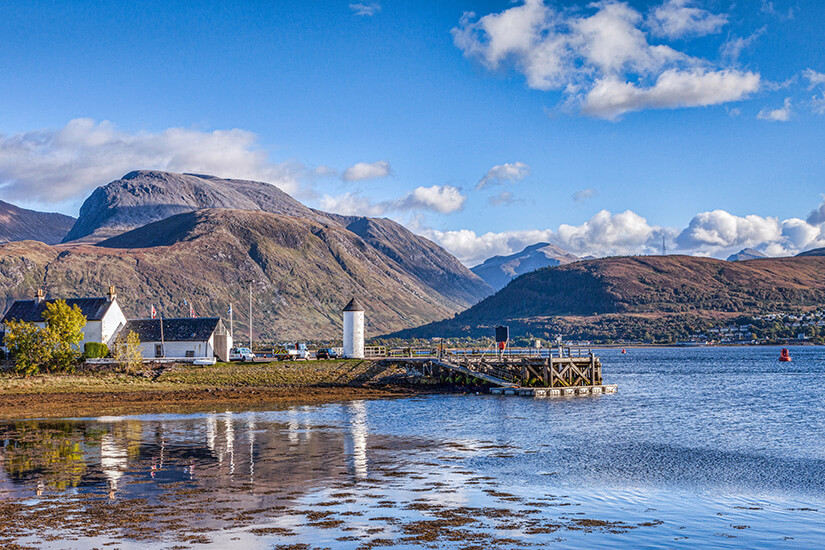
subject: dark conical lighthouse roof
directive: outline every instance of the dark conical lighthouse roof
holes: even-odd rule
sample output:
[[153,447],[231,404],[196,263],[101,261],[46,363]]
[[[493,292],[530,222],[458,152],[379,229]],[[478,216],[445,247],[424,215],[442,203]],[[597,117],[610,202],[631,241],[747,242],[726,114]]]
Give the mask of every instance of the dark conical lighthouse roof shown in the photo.
[[357,298],[353,297],[351,301],[345,306],[343,310],[344,312],[349,311],[365,311],[363,307],[357,299]]

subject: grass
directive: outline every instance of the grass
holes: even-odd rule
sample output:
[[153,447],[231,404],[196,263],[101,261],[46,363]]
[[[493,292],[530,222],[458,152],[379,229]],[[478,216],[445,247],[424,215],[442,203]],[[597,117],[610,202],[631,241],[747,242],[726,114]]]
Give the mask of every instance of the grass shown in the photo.
[[32,394],[55,393],[145,391],[159,390],[164,391],[187,390],[211,388],[288,387],[318,387],[358,385],[395,373],[394,369],[377,368],[377,363],[361,360],[322,360],[318,361],[276,361],[265,363],[218,363],[212,366],[176,365],[165,368],[159,375],[133,375],[107,372],[66,374],[42,374],[24,378],[11,373],[0,373],[0,394]]

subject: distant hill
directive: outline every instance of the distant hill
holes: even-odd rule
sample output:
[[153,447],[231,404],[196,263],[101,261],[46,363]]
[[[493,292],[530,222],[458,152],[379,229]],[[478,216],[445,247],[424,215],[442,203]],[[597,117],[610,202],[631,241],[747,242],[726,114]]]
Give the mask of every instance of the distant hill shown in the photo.
[[527,247],[520,252],[506,256],[495,256],[470,269],[496,290],[503,288],[513,279],[521,275],[544,267],[561,265],[578,260],[576,256],[555,245],[547,243],[538,243]]
[[797,255],[797,257],[816,257],[825,256],[825,248],[818,248],[807,251],[803,252]]
[[43,242],[49,244],[56,244],[62,241],[73,225],[76,220],[72,217],[56,213],[45,213],[21,208],[0,200],[0,243],[13,241],[32,240]]
[[825,258],[814,257],[763,259],[755,261],[729,262],[708,258],[672,255],[608,258],[577,262],[562,266],[542,269],[519,277],[503,289],[453,318],[396,334],[401,337],[466,336],[489,336],[495,324],[509,324],[514,334],[530,334],[548,337],[560,332],[568,336],[606,340],[626,338],[631,334],[671,332],[684,337],[692,330],[701,329],[711,319],[719,319],[745,313],[757,313],[825,305]]
[[[50,296],[101,295],[109,284],[115,284],[128,317],[146,317],[152,303],[166,316],[188,314],[183,299],[192,304],[197,314],[227,317],[228,304],[234,303],[236,334],[247,334],[248,280],[253,280],[255,334],[274,341],[321,338],[340,338],[341,309],[354,294],[366,306],[368,335],[412,327],[454,314],[490,291],[489,287],[436,245],[418,255],[423,267],[416,273],[381,249],[409,233],[396,224],[373,220],[362,220],[360,229],[373,244],[340,224],[250,210],[205,209],[172,216],[100,242],[97,246],[82,244],[54,247],[28,241],[0,246],[0,288],[7,304],[14,298],[29,297],[42,285]],[[415,250],[417,238],[404,242]],[[446,267],[434,265],[438,258],[445,260]]]
[[727,261],[742,261],[754,259],[765,258],[770,257],[762,252],[756,249],[752,248],[746,248],[741,250],[737,253],[730,255],[727,259]]

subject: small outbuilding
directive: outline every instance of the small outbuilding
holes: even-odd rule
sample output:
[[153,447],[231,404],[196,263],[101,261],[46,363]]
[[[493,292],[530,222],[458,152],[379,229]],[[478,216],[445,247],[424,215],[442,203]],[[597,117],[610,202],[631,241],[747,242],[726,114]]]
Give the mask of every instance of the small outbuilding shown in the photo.
[[232,336],[220,318],[172,318],[170,319],[151,319],[129,320],[121,330],[125,338],[130,332],[136,333],[140,340],[141,353],[145,359],[159,358],[192,359],[217,357],[221,361],[229,361],[229,351],[233,344]]
[[[70,307],[77,305],[87,319],[87,323],[82,329],[84,336],[83,340],[79,343],[79,349],[83,350],[85,343],[89,342],[102,343],[110,347],[118,333],[127,322],[126,318],[118,303],[114,287],[110,286],[107,296],[103,297],[75,298],[66,298],[65,302]],[[6,323],[12,321],[20,321],[29,322],[41,327],[45,327],[45,321],[43,317],[47,304],[54,302],[58,299],[46,299],[43,289],[38,289],[33,300],[18,300],[14,302],[2,319],[2,329],[4,333]]]

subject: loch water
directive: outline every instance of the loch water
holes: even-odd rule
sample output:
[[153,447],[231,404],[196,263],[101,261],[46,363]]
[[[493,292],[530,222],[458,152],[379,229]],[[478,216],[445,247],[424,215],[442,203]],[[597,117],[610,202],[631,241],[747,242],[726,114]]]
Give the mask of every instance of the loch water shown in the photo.
[[222,410],[193,414],[7,421],[2,423],[0,503],[17,506],[14,518],[31,517],[30,523],[0,535],[4,542],[48,548],[417,548],[697,548],[825,548],[825,347],[791,347],[793,362],[779,363],[779,347],[755,347],[600,350],[605,383],[619,384],[618,394],[540,399],[483,395],[422,395],[406,398],[355,401],[269,410]]

